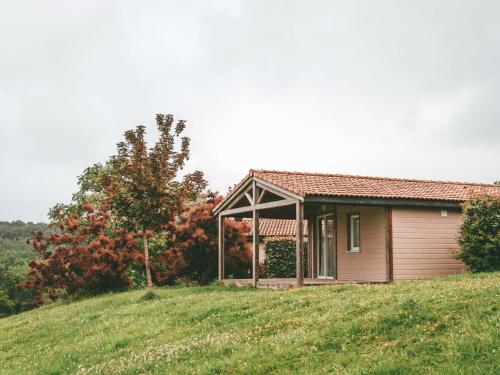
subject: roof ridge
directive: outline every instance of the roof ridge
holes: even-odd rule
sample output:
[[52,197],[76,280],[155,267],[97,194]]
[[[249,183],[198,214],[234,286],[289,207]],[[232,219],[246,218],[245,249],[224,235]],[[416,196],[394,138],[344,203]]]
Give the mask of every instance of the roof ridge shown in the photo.
[[468,186],[477,186],[498,187],[500,190],[500,185],[485,183],[464,182],[460,181],[433,180],[427,179],[413,179],[409,178],[387,177],[374,176],[358,175],[354,175],[335,173],[308,172],[294,171],[272,170],[258,169],[250,169],[249,175],[253,176],[255,172],[260,173],[290,174],[300,175],[319,176],[346,177],[368,179],[375,180],[398,181],[417,182],[421,182],[443,184],[465,185]]

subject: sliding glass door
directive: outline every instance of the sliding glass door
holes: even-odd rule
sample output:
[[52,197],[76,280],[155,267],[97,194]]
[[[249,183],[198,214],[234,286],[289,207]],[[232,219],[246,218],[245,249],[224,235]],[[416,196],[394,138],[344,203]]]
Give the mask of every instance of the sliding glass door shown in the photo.
[[327,215],[324,215],[317,218],[318,238],[318,260],[317,264],[318,270],[318,277],[323,278],[335,278],[335,238],[334,217],[332,213]]

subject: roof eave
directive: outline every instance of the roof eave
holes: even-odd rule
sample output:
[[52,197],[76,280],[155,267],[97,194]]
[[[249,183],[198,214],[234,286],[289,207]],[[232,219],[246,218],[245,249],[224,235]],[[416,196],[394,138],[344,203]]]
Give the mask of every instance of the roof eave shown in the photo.
[[254,175],[254,171],[252,169],[249,174],[238,184],[236,188],[227,195],[222,202],[219,203],[213,210],[214,215],[218,214],[229,204],[242,192],[247,189],[250,182],[255,180],[262,188],[283,197],[288,197],[303,201],[303,196],[293,191],[291,191],[269,180]]
[[435,207],[450,208],[460,208],[464,201],[454,200],[440,200],[428,199],[406,198],[392,198],[374,197],[352,196],[337,196],[315,195],[306,195],[304,199],[304,203],[324,203],[343,204],[366,205],[397,206]]
[[252,180],[253,176],[249,175],[247,175],[238,185],[235,189],[230,192],[218,205],[214,207],[213,211],[214,215],[216,215],[228,204],[242,191],[247,187],[248,183]]

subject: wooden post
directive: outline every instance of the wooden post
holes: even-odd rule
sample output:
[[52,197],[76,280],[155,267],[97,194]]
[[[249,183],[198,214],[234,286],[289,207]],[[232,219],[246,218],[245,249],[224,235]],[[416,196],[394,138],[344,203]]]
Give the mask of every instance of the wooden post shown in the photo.
[[312,238],[312,256],[313,254],[312,261],[312,278],[317,278],[318,269],[317,264],[318,257],[317,246],[317,239],[316,235],[317,227],[317,221],[315,216],[312,220],[311,230],[313,231],[309,234]]
[[335,240],[334,245],[334,278],[338,280],[338,207],[336,204],[334,207],[334,236]]
[[393,241],[392,218],[392,207],[385,207],[386,227],[386,233],[385,237],[386,241],[386,280],[389,282],[393,281]]
[[304,213],[303,208],[303,204],[299,201],[297,201],[296,206],[296,276],[297,286],[302,286],[304,282],[303,256],[303,217]]
[[258,190],[255,179],[252,187],[253,193],[253,211],[252,209],[253,215],[253,275],[253,286],[257,287],[259,279],[259,211],[254,208],[258,203]]
[[218,217],[218,249],[219,253],[218,274],[219,281],[222,281],[224,278],[224,218],[223,216],[219,214]]
[[310,217],[308,219],[308,226],[307,224],[308,232],[308,247],[307,252],[308,274],[308,278],[314,278],[314,264],[315,260],[314,237],[313,223],[314,219]]

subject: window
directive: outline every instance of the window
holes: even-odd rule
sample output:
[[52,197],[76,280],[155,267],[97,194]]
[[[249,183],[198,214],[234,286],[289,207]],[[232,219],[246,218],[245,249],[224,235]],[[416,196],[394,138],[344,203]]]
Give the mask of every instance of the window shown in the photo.
[[348,226],[347,230],[348,236],[348,251],[353,252],[360,252],[360,214],[348,214]]

